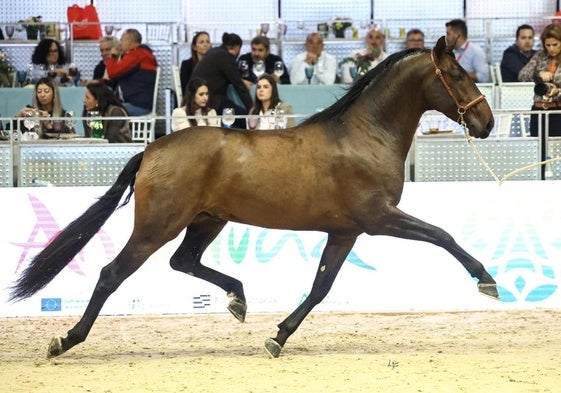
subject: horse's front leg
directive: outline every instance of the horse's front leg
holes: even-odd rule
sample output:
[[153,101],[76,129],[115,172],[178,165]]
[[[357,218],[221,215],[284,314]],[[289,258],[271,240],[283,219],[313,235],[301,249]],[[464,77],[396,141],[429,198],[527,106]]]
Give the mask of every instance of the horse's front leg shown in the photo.
[[319,265],[311,291],[308,297],[302,302],[298,308],[294,311],[282,322],[278,325],[279,329],[277,336],[266,340],[265,345],[266,350],[271,357],[278,357],[282,348],[288,339],[297,329],[301,323],[313,308],[316,305],[322,301],[328,293],[341,267],[352,248],[356,240],[356,236],[352,237],[341,237],[329,235],[326,246],[323,251]]
[[243,285],[240,281],[201,264],[201,258],[205,250],[225,226],[228,221],[221,220],[204,215],[200,215],[187,228],[185,238],[170,260],[170,264],[173,269],[180,271],[212,283],[225,290],[230,300],[228,305],[228,309],[240,322],[244,322],[246,314],[247,308]]
[[449,252],[461,263],[471,276],[478,279],[478,288],[480,292],[491,297],[498,299],[499,295],[496,286],[496,282],[480,262],[458,245],[451,235],[442,229],[409,215],[394,207],[388,213],[383,219],[384,225],[379,228],[375,228],[372,232],[366,231],[370,234],[385,235],[428,242],[440,246]]

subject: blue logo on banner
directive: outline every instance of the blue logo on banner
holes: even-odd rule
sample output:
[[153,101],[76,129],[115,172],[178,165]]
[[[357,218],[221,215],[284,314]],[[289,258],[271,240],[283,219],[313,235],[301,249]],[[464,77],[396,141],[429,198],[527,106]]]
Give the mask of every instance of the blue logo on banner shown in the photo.
[[61,311],[61,298],[41,298],[41,312]]

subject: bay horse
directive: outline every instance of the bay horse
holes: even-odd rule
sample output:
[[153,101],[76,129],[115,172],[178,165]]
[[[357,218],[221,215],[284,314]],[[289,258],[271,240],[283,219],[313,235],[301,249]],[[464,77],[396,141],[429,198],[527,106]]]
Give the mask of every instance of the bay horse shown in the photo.
[[421,116],[427,110],[436,109],[455,121],[459,118],[473,137],[487,138],[494,125],[491,109],[475,84],[446,48],[445,39],[441,37],[433,50],[408,50],[394,54],[357,81],[341,99],[325,110],[312,116],[297,127],[266,132],[205,127],[189,128],[158,139],[129,160],[115,182],[103,196],[54,238],[29,264],[11,289],[11,300],[18,300],[31,296],[49,283],[93,237],[118,206],[127,188],[129,192],[121,205],[125,205],[135,193],[134,227],[129,240],[114,260],[101,269],[100,276],[83,316],[65,337],[53,338],[48,349],[48,357],[58,356],[85,340],[107,298],[156,251],[186,228],[185,238],[170,260],[171,268],[208,281],[223,289],[230,298],[228,309],[241,323],[245,319],[247,307],[242,282],[201,264],[201,255],[229,221],[276,229],[324,231],[328,237],[309,296],[279,325],[277,335],[265,341],[265,349],[271,357],[278,357],[287,340],[297,329],[311,310],[327,295],[342,265],[360,234],[383,235],[428,242],[444,248],[460,262],[471,276],[477,279],[479,292],[498,299],[495,281],[480,262],[459,246],[447,231],[408,215],[397,208],[403,188],[405,161]]

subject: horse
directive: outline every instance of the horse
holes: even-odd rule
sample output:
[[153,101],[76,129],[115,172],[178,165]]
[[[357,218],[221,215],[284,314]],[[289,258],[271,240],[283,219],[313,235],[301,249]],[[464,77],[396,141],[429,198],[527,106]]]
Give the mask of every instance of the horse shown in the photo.
[[434,109],[463,124],[472,137],[487,138],[494,125],[493,115],[486,100],[463,68],[459,65],[441,37],[432,50],[408,50],[394,54],[354,83],[337,102],[293,128],[265,132],[207,127],[190,128],[159,138],[130,159],[111,187],[79,217],[65,227],[27,266],[11,288],[10,299],[16,301],[31,296],[49,283],[89,241],[117,208],[127,204],[134,193],[135,201],[133,231],[125,246],[113,260],[103,268],[83,316],[65,337],[54,337],[49,344],[47,358],[58,356],[86,339],[106,299],[157,250],[186,229],[185,238],[169,260],[172,268],[212,283],[224,290],[229,298],[228,309],[241,323],[246,319],[247,305],[242,283],[234,278],[201,264],[202,253],[229,221],[275,229],[324,231],[328,236],[309,295],[278,327],[276,336],[265,340],[265,349],[270,357],[277,358],[286,342],[310,312],[328,293],[342,265],[360,234],[381,235],[428,242],[443,248],[453,255],[478,282],[478,290],[484,294],[498,299],[496,282],[480,262],[459,246],[449,233],[403,212],[397,207],[403,190],[405,161],[420,119],[425,111]]

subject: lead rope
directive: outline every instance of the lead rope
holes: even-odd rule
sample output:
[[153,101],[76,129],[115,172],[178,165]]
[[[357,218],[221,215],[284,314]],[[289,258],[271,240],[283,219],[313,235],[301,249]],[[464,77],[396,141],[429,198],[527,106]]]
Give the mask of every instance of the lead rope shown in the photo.
[[458,122],[462,127],[468,144],[470,145],[481,162],[494,179],[501,185],[506,180],[516,174],[537,166],[542,165],[561,160],[561,157],[549,159],[522,167],[510,172],[501,179],[500,180],[484,159],[473,142],[473,138],[469,134],[466,123],[463,116],[470,108],[485,99],[484,95],[482,94],[474,99],[465,106],[460,105],[458,100],[453,93],[450,87],[444,78],[441,71],[436,63],[434,55],[434,48],[430,53],[431,61],[435,69],[435,72],[437,76],[443,84],[446,90],[457,106],[459,115]]
[[516,169],[510,172],[504,176],[500,179],[498,177],[490,167],[486,161],[482,156],[477,147],[473,142],[473,137],[469,135],[466,122],[464,121],[463,116],[464,112],[458,111],[459,115],[459,119],[458,121],[462,127],[465,135],[467,143],[471,146],[474,152],[484,166],[490,174],[500,185],[509,178],[519,173],[527,170],[537,166],[544,165],[561,160],[561,157],[552,158],[539,162],[527,165]]

